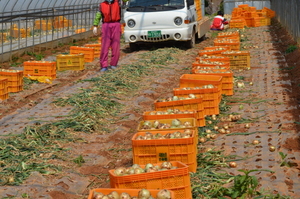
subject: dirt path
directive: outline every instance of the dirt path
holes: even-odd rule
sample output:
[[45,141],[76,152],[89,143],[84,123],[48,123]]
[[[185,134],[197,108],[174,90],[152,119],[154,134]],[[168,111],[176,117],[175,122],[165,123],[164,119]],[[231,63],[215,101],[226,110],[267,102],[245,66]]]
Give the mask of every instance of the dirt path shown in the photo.
[[[215,147],[223,150],[228,154],[251,158],[237,162],[239,166],[235,169],[227,169],[231,174],[239,175],[238,169],[269,169],[276,172],[272,174],[268,172],[259,172],[255,173],[259,178],[261,187],[278,193],[296,198],[300,191],[300,186],[298,181],[299,169],[298,163],[300,159],[298,137],[300,126],[294,123],[299,121],[299,96],[295,95],[294,86],[299,84],[297,76],[293,76],[290,70],[283,70],[290,66],[290,57],[284,54],[283,46],[287,47],[292,42],[284,43],[288,37],[282,37],[280,27],[273,26],[247,29],[245,33],[248,40],[243,42],[251,52],[251,71],[234,71],[234,76],[244,76],[246,88],[235,88],[235,94],[230,98],[232,107],[229,112],[241,113],[244,118],[255,120],[248,131],[254,133],[250,135],[219,135],[215,141],[204,143],[204,147]],[[198,50],[213,45],[212,39],[208,39],[197,44],[196,48],[180,52],[176,55],[177,61],[158,71],[152,76],[146,76],[141,83],[139,90],[124,97],[122,102],[126,107],[122,113],[123,119],[112,125],[109,134],[79,134],[85,142],[66,143],[63,147],[72,149],[69,155],[74,156],[83,155],[85,162],[81,167],[59,160],[53,160],[57,165],[64,165],[67,169],[56,175],[41,175],[35,171],[20,187],[6,186],[0,188],[0,197],[18,196],[15,198],[21,198],[21,194],[27,193],[31,198],[63,199],[76,198],[86,198],[90,189],[98,187],[109,187],[107,171],[118,166],[127,166],[132,165],[131,138],[144,111],[154,110],[153,102],[160,97],[164,97],[172,94],[172,88],[178,87],[180,75],[188,72],[197,55]],[[92,65],[97,65],[97,61],[91,64],[91,70],[82,74],[68,73],[60,76],[70,82],[60,85],[61,81],[54,82],[57,86],[42,85],[45,89],[38,85],[33,86],[31,90],[14,96],[15,102],[20,101],[30,92],[34,92],[35,89],[43,89],[36,96],[28,100],[23,106],[8,115],[2,105],[2,109],[6,116],[0,119],[0,131],[2,136],[11,133],[21,133],[23,128],[28,125],[53,121],[69,114],[72,107],[58,107],[50,102],[59,97],[66,97],[70,94],[89,87],[89,83],[77,82],[73,80],[86,79],[98,76]],[[123,55],[120,61],[120,66],[135,62],[138,59],[138,55],[149,51],[143,48],[140,52],[128,53],[127,46],[123,46]],[[293,163],[292,167],[280,166],[283,161],[278,152],[282,152],[287,155],[284,161]],[[242,124],[236,124],[234,132],[246,132]],[[269,152],[269,145],[276,146],[276,152]],[[261,144],[255,145],[251,144],[253,140],[259,140]],[[241,103],[246,99],[253,103]],[[294,68],[294,74],[300,74]],[[249,86],[249,82],[253,82],[253,86]],[[292,77],[296,82],[290,81]]]

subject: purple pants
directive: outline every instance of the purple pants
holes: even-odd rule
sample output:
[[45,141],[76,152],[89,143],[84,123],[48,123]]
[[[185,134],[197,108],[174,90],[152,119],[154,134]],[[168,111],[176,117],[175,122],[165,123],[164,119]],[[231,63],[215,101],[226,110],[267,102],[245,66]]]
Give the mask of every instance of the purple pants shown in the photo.
[[108,67],[108,59],[109,49],[111,46],[111,57],[110,66],[117,66],[118,61],[120,56],[120,41],[121,31],[120,22],[112,22],[108,23],[103,23],[102,26],[102,36],[101,47],[100,60],[100,64],[101,68]]

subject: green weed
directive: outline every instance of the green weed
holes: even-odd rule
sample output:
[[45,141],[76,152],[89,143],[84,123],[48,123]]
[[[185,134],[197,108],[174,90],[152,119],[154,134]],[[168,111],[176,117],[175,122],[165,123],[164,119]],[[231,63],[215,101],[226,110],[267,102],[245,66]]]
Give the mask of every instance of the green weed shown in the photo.
[[288,54],[294,52],[297,48],[298,50],[298,47],[294,45],[290,45],[286,50],[285,53]]

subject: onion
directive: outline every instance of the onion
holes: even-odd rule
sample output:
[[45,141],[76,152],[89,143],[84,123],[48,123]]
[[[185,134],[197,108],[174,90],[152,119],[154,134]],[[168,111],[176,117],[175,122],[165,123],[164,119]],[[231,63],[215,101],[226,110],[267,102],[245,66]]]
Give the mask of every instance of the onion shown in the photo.
[[173,165],[169,162],[163,162],[161,165],[162,170],[163,168],[170,169],[172,166]]
[[155,128],[159,128],[158,127],[160,123],[158,120],[155,120],[153,124],[154,129]]
[[140,168],[140,165],[137,164],[133,164],[132,167],[133,169],[137,168]]
[[112,192],[108,195],[109,199],[119,199],[120,198],[119,194],[115,191]]
[[141,168],[137,168],[135,169],[134,170],[134,174],[137,174],[144,173],[144,170]]
[[259,140],[253,140],[252,144],[256,145],[260,143]]
[[176,138],[181,138],[181,133],[178,131],[173,133],[175,139]]
[[157,194],[157,199],[171,199],[171,195],[170,191],[166,190],[167,189],[164,189],[160,190]]
[[110,199],[108,196],[104,196],[100,199]]
[[93,195],[93,199],[102,199],[105,195],[103,193],[97,192],[95,191]]
[[125,174],[125,169],[127,168],[121,167],[119,168],[117,168],[114,172],[115,175],[117,176],[121,176]]
[[219,133],[224,134],[226,133],[226,130],[222,128],[223,129],[219,129]]
[[216,134],[210,134],[210,138],[215,139],[216,138]]
[[200,139],[199,137],[199,142],[202,143],[203,143],[207,140],[203,137],[201,137]]
[[153,164],[150,163],[146,164],[145,169],[146,170],[150,169],[148,168],[153,168],[154,167]]
[[181,125],[181,121],[179,119],[176,119],[172,120],[172,126],[173,126],[177,127]]
[[188,94],[189,98],[195,99],[197,97],[193,94],[189,94],[189,96]]
[[192,131],[189,129],[185,129],[184,132],[185,133],[190,136],[192,136]]
[[131,196],[127,193],[124,192],[120,194],[120,199],[131,199]]
[[138,193],[138,198],[147,199],[151,196],[151,194],[149,190],[145,189],[141,189]]
[[173,96],[172,100],[175,101],[179,100],[178,96]]
[[276,147],[272,146],[270,146],[269,149],[270,152],[274,152],[276,149]]
[[229,162],[229,166],[232,168],[236,168],[237,166],[236,162]]
[[245,128],[249,128],[248,129],[250,128],[250,124],[246,123],[248,124],[245,124]]
[[210,128],[209,130],[208,128],[206,131],[207,134],[210,134],[211,132]]

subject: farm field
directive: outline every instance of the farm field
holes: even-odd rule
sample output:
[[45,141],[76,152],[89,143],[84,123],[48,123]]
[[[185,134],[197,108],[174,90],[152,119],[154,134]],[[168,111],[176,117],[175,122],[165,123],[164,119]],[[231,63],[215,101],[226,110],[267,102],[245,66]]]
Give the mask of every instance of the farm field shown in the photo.
[[[132,165],[132,150],[131,139],[136,131],[144,112],[154,110],[155,100],[173,96],[173,88],[178,88],[181,75],[191,73],[191,66],[198,55],[198,51],[214,45],[213,41],[217,32],[209,32],[205,40],[197,43],[195,48],[189,50],[179,46],[146,46],[135,52],[130,52],[128,46],[122,43],[121,56],[118,69],[101,74],[97,71],[99,67],[98,59],[91,63],[86,63],[86,70],[59,72],[52,84],[47,84],[27,82],[24,91],[10,95],[9,99],[0,103],[0,159],[0,198],[31,198],[80,199],[87,198],[90,189],[110,187],[108,171],[120,167],[128,167]],[[270,198],[288,198],[298,198],[300,193],[299,173],[300,165],[300,145],[299,141],[300,123],[299,113],[300,95],[299,89],[300,85],[300,50],[285,30],[277,21],[273,20],[272,25],[245,29],[240,31],[241,39],[241,49],[250,51],[250,70],[234,70],[234,95],[223,97],[220,106],[220,113],[214,121],[211,116],[206,118],[206,126],[199,128],[199,136],[206,139],[198,144],[198,171],[190,176],[194,198],[208,198],[218,192],[222,193],[221,186],[228,187],[232,184],[233,177],[244,174],[241,170],[248,171],[255,170],[249,175],[258,177],[257,190],[264,190],[262,195],[266,195]],[[207,129],[213,130],[214,125],[221,126],[227,123],[220,119],[232,115],[240,114],[242,119],[234,122],[229,134],[217,133],[215,139],[207,138]],[[54,60],[56,53],[69,51],[67,46],[55,51],[45,51],[45,60]],[[19,62],[35,57],[28,55],[20,58]],[[237,166],[233,168],[229,167],[229,162],[235,162]],[[214,175],[205,174],[208,168]],[[91,41],[78,41],[80,45]],[[239,81],[244,86],[237,86]],[[212,178],[219,178],[215,182]],[[92,38],[95,42],[98,38]]]

